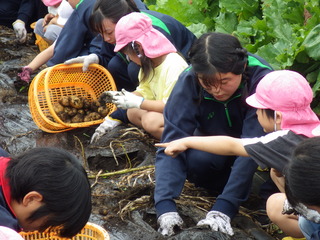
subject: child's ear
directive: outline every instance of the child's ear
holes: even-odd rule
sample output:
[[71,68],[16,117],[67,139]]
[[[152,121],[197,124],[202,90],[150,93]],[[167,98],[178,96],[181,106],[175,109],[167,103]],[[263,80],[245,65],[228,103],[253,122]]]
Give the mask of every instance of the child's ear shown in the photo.
[[277,111],[276,112],[276,123],[279,124],[281,123],[282,119],[282,113]]
[[40,192],[34,191],[30,191],[32,192],[27,193],[24,197],[22,201],[22,203],[24,206],[28,206],[30,204],[38,203],[42,202],[43,198],[42,194],[38,193]]

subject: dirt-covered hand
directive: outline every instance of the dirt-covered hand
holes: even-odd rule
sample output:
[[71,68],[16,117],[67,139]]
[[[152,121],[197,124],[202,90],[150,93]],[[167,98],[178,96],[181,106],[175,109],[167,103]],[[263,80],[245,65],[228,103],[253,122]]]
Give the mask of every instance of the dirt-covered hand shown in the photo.
[[159,226],[158,232],[165,236],[172,236],[174,233],[174,229],[176,226],[180,228],[181,228],[183,224],[183,220],[182,219],[177,212],[168,212],[161,215],[160,216],[157,221]]
[[82,63],[83,63],[83,67],[82,68],[83,72],[87,71],[89,67],[89,65],[94,63],[99,64],[99,57],[95,54],[92,53],[92,54],[84,56],[80,56],[75,58],[70,59],[64,62],[64,64]]
[[197,226],[201,226],[206,225],[210,227],[212,231],[219,231],[227,234],[232,236],[234,234],[233,230],[231,226],[231,221],[229,217],[223,213],[218,211],[213,211],[213,210],[209,212],[208,212],[205,219],[199,221],[197,225]]
[[108,131],[109,131],[117,126],[121,124],[121,122],[120,120],[112,119],[111,117],[107,116],[106,118],[105,116],[104,122],[102,122],[96,130],[91,139],[90,144],[94,143],[99,139]]
[[129,92],[124,89],[122,89],[122,91],[123,95],[113,97],[113,103],[119,108],[125,109],[136,108],[140,108],[141,105],[144,100],[144,98],[140,96],[138,96],[133,93]]
[[17,20],[12,24],[16,37],[19,41],[20,43],[24,43],[26,41],[27,33],[25,26],[25,23],[21,20],[17,19],[19,20]]

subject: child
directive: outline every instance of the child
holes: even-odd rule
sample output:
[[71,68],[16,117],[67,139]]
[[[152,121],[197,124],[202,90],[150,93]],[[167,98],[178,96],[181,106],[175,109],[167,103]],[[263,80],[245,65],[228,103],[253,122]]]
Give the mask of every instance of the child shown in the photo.
[[[116,52],[120,51],[128,56],[132,61],[141,66],[139,75],[140,83],[136,90],[132,93],[123,89],[121,92],[105,92],[110,95],[117,107],[124,109],[128,109],[126,113],[129,121],[135,125],[144,129],[157,139],[160,139],[163,130],[164,122],[162,113],[166,102],[179,75],[188,65],[181,55],[178,54],[176,49],[172,43],[160,32],[153,27],[151,19],[147,16],[141,13],[134,12],[122,17],[118,22],[115,29],[116,44],[115,49]],[[121,124],[117,117],[117,110],[100,125],[92,137],[92,143],[98,139],[108,130],[115,126]]]
[[90,186],[86,173],[79,160],[73,155],[64,150],[53,148],[35,148],[24,153],[19,156],[10,158],[6,157],[0,157],[0,225],[8,227],[16,231],[32,231],[37,230],[42,231],[48,228],[59,227],[61,237],[71,238],[75,235],[84,227],[88,220],[91,212],[91,193]]
[[[295,149],[290,163],[286,171],[286,195],[291,206],[296,209],[299,214],[299,227],[307,240],[320,240],[320,204],[319,187],[320,177],[319,173],[320,169],[320,137],[315,137],[303,141]],[[284,221],[283,224],[285,224],[289,221]],[[303,209],[300,209],[302,205]]]
[[[180,76],[169,98],[164,111],[165,126],[162,136],[161,142],[170,142],[176,139],[195,135],[208,136],[225,135],[235,137],[247,136],[252,137],[262,136],[264,133],[257,119],[255,109],[245,104],[245,97],[249,94],[253,94],[259,81],[268,73],[273,71],[270,65],[263,59],[253,54],[248,53],[237,38],[229,34],[213,32],[201,35],[194,43],[189,52],[189,56],[191,64]],[[222,156],[192,149],[180,155],[173,161],[171,156],[166,155],[161,147],[157,152],[155,166],[155,173],[156,183],[154,196],[160,232],[164,235],[172,235],[176,226],[181,227],[183,221],[178,213],[175,199],[180,195],[186,179],[198,186],[208,189],[213,194],[217,196],[216,200],[206,218],[207,225],[213,230],[217,230],[232,235],[231,220],[238,212],[240,204],[246,200],[249,195],[252,178],[257,168],[257,164],[250,158],[238,156]]]
[[[43,2],[47,5],[60,4],[57,11],[57,16],[50,20],[51,21],[46,21],[46,19],[40,19],[37,23],[35,30],[35,32],[45,38],[52,43],[50,46],[41,52],[26,66],[22,67],[21,71],[17,75],[17,79],[14,83],[17,89],[19,89],[23,86],[26,86],[30,84],[32,74],[49,60],[54,54],[55,41],[64,25],[67,21],[74,10],[72,6],[66,0],[60,1],[54,1],[46,0]],[[44,25],[47,27],[45,31],[40,30]]]
[[270,133],[265,136],[257,138],[236,138],[225,136],[199,137],[187,137],[167,143],[155,144],[159,147],[166,147],[165,152],[167,155],[175,157],[180,153],[190,148],[221,155],[226,155],[249,156],[263,168],[270,167],[276,170],[277,175],[273,174],[275,171],[271,172],[273,179],[280,190],[284,191],[284,179],[280,173],[284,173],[284,171],[291,159],[291,155],[295,146],[306,138],[314,136],[313,130],[320,125],[320,121],[310,107],[313,96],[312,90],[309,85],[306,79],[297,72],[286,70],[279,70],[267,74],[258,84],[256,89],[256,93],[247,98],[246,101],[249,105],[257,109],[257,114],[258,120],[265,132]]
[[80,62],[84,63],[83,67],[84,71],[87,69],[89,64],[94,63],[98,63],[106,68],[110,72],[113,77],[118,90],[124,89],[128,91],[134,91],[139,83],[138,74],[140,67],[132,61],[128,61],[123,54],[114,52],[114,45],[116,42],[114,31],[116,25],[120,18],[132,12],[138,12],[140,11],[151,18],[153,27],[162,33],[175,47],[179,53],[186,57],[191,46],[196,37],[196,36],[181,23],[172,17],[162,13],[149,10],[143,5],[143,1],[139,0],[97,0],[90,17],[90,25],[92,30],[102,36],[104,40],[100,51],[91,52],[90,55],[68,60],[66,63],[71,63]]
[[43,0],[43,2],[48,8],[48,12],[49,12],[45,17],[38,20],[35,27],[34,32],[35,33],[39,35],[47,41],[50,45],[56,40],[69,17],[72,13],[73,9],[69,3],[65,0]]

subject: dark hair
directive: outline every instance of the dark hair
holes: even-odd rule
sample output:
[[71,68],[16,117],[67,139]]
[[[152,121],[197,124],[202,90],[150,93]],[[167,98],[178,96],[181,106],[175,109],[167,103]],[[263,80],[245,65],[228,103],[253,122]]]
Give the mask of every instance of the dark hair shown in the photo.
[[32,222],[45,216],[47,216],[46,220],[39,231],[58,226],[60,231],[60,236],[70,238],[78,233],[84,227],[88,220],[91,212],[91,191],[86,172],[78,159],[72,154],[64,150],[55,148],[35,148],[11,159],[6,170],[6,176],[9,180],[11,191],[11,198],[20,203],[26,194],[32,191],[36,191],[42,195],[44,204],[31,214],[28,220]]
[[105,18],[111,20],[115,25],[120,19],[120,18],[132,12],[140,12],[135,3],[133,0],[97,0],[93,8],[92,13],[89,19],[91,29],[95,32],[102,33],[103,33],[103,29],[102,22]]
[[125,46],[121,51],[122,52],[128,55],[129,54],[135,54],[139,56],[141,62],[142,78],[141,80],[140,78],[140,82],[144,82],[151,74],[154,74],[154,70],[152,60],[143,53],[145,52],[140,52],[138,49],[137,43],[135,42],[131,42]]
[[216,75],[219,73],[226,73],[230,72],[239,75],[243,73],[245,69],[247,62],[248,55],[246,50],[241,45],[241,44],[237,38],[229,34],[213,32],[204,34],[198,39],[194,42],[189,52],[189,56],[194,72],[202,75],[203,84],[208,87],[214,85],[212,86],[217,86],[220,84]]
[[269,109],[261,109],[264,114],[266,115],[268,119],[274,119],[275,110]]
[[305,140],[298,144],[293,153],[292,160],[289,165],[285,173],[285,178],[286,182],[285,189],[288,200],[293,207],[294,207],[299,203],[306,205],[320,206],[320,163],[320,137],[313,137]]

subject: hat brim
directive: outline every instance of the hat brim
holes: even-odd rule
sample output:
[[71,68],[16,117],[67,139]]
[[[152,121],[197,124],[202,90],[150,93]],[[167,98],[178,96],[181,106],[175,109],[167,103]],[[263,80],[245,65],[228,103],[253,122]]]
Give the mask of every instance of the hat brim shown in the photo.
[[250,96],[246,98],[246,100],[247,104],[251,106],[252,107],[259,109],[267,109],[269,108],[263,105],[258,101],[256,97],[256,93],[255,93]]

